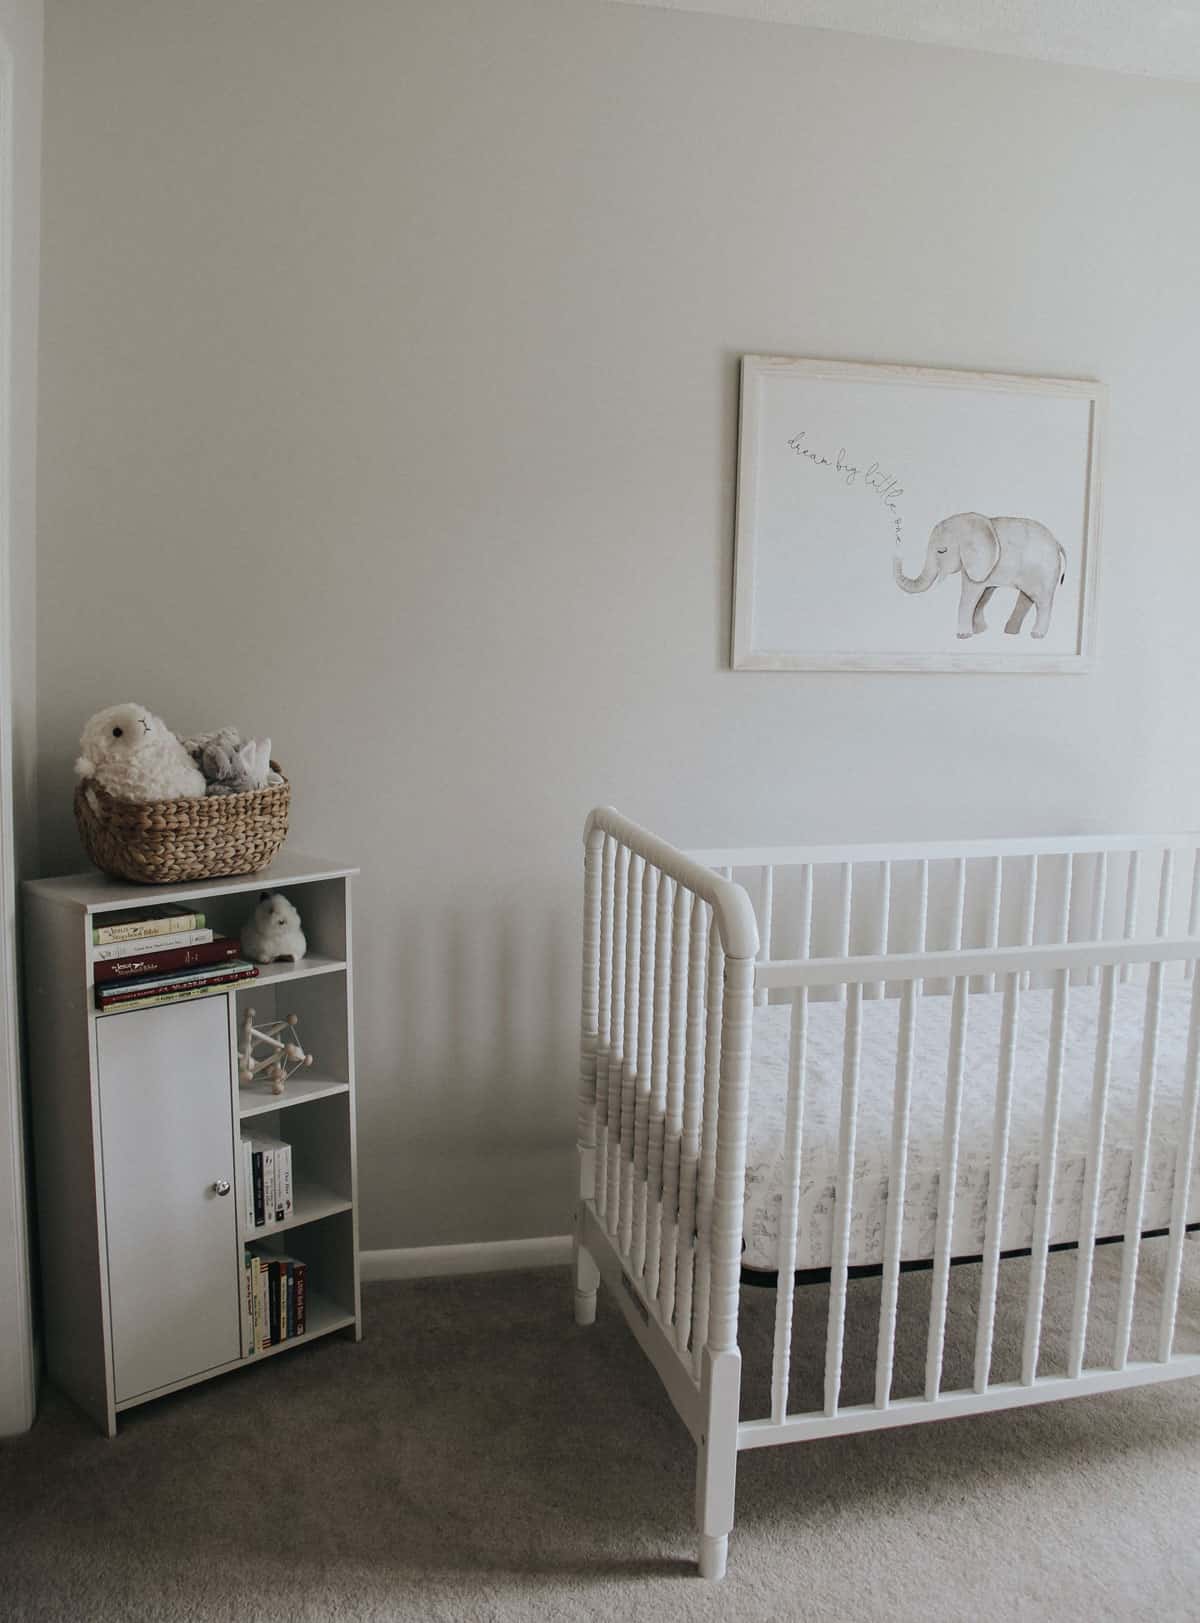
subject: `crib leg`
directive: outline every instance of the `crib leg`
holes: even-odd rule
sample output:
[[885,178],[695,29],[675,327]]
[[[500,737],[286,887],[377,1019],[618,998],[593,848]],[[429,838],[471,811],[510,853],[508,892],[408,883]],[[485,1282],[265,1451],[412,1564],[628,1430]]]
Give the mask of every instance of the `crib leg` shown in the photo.
[[574,1293],[575,1321],[578,1326],[589,1326],[595,1323],[598,1289],[600,1278],[599,1270],[590,1252],[575,1238],[574,1273],[575,1288]]
[[699,1533],[699,1573],[704,1579],[719,1580],[725,1575],[729,1533],[733,1528],[737,1461],[737,1434],[740,1393],[740,1353],[735,1349],[712,1355],[705,1349],[702,1367],[702,1393],[708,1420],[698,1448],[696,1510]]

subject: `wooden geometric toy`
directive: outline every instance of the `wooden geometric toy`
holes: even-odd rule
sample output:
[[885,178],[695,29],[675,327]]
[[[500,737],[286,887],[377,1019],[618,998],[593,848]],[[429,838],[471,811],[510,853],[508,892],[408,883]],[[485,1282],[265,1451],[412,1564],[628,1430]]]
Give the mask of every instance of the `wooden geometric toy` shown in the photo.
[[273,1094],[282,1095],[287,1080],[299,1071],[313,1064],[313,1056],[304,1052],[297,1033],[298,1015],[292,1014],[285,1020],[269,1021],[259,1028],[254,1025],[254,1010],[248,1007],[243,1014],[238,1069],[240,1086],[250,1086],[260,1074],[270,1081]]

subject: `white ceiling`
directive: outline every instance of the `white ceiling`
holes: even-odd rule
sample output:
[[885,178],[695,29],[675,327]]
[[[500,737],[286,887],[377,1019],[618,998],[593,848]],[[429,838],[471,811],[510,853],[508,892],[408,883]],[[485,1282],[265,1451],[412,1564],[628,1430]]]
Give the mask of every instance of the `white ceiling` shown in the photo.
[[1159,77],[1200,80],[1200,0],[620,0],[624,3],[748,18],[968,48]]

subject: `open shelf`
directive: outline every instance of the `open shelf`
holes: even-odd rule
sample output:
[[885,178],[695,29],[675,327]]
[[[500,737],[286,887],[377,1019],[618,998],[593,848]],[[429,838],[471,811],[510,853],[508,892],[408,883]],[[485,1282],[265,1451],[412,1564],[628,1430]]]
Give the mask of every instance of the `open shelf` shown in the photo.
[[309,1185],[295,1191],[292,1214],[283,1221],[247,1228],[243,1221],[241,1236],[242,1243],[250,1243],[352,1209],[352,1201],[325,1188]]
[[288,1081],[282,1094],[274,1095],[268,1082],[257,1081],[249,1087],[239,1087],[239,1120],[244,1121],[262,1115],[304,1104],[313,1100],[349,1092],[349,1082],[304,1075],[299,1075]]
[[237,984],[237,991],[250,992],[260,986],[298,980],[345,970],[347,966],[344,959],[330,958],[314,953],[310,953],[298,963],[282,962],[260,965],[258,977]]
[[317,1294],[310,1293],[307,1300],[306,1311],[308,1327],[303,1335],[290,1337],[257,1353],[247,1354],[243,1362],[252,1363],[305,1344],[334,1331],[356,1325],[356,1316]]

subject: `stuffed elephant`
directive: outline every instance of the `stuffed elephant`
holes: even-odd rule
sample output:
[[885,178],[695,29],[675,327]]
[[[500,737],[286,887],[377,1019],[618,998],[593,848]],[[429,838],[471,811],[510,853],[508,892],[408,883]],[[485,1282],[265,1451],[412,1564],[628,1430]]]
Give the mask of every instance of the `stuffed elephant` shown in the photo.
[[952,515],[935,526],[929,538],[924,566],[918,576],[906,577],[899,557],[894,560],[895,583],[908,593],[924,592],[937,581],[961,570],[962,578],[957,635],[962,640],[987,630],[983,610],[995,590],[1005,587],[1016,589],[1016,603],[1004,628],[1010,636],[1019,633],[1031,607],[1037,610],[1031,637],[1044,639],[1049,628],[1055,593],[1065,579],[1066,556],[1063,547],[1045,526],[1034,520],[1017,517],[991,517],[971,512]]

